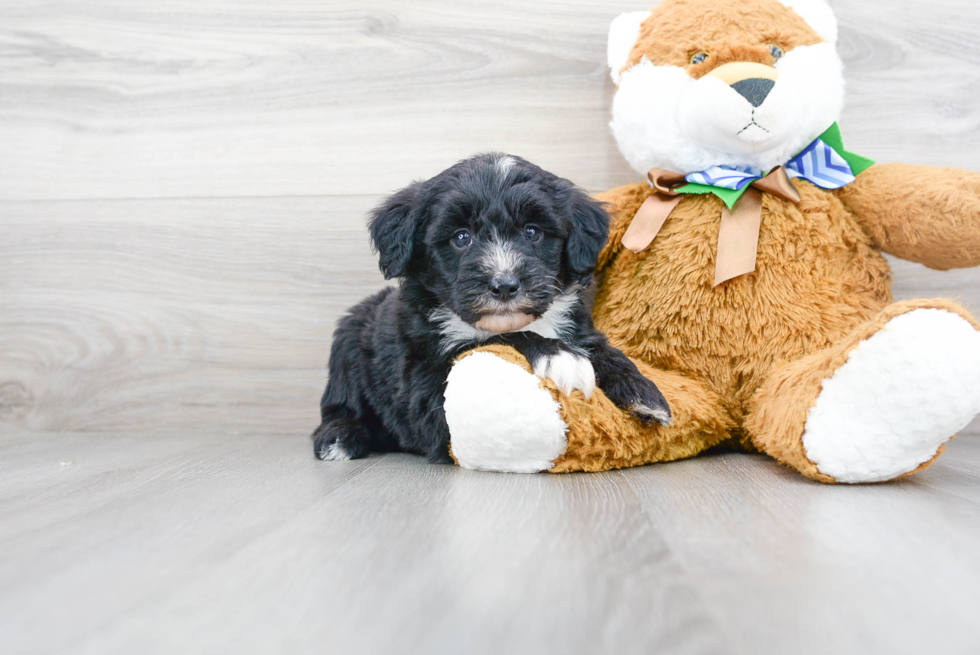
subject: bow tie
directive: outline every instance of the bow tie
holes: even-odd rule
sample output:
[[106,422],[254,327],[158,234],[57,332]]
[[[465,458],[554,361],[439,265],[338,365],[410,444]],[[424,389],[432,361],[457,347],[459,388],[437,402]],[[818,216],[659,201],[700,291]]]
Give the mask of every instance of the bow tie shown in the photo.
[[652,169],[647,176],[655,192],[643,203],[622,239],[623,246],[636,253],[645,250],[653,241],[665,222],[684,195],[713,194],[723,201],[716,261],[715,286],[755,270],[762,213],[762,192],[769,193],[789,202],[799,203],[801,199],[790,178],[801,178],[823,189],[839,189],[853,182],[859,174],[875,162],[845,150],[839,128],[836,123],[800,153],[784,165],[769,172],[741,167],[713,167],[701,172],[684,175],[660,169]]

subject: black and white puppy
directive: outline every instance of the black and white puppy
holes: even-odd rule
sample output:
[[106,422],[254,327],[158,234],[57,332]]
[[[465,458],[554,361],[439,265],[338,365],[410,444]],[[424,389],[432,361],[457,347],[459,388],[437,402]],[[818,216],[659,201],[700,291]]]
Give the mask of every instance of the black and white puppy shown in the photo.
[[424,455],[434,462],[449,462],[449,432],[443,407],[445,383],[455,357],[480,344],[499,343],[513,346],[527,358],[537,376],[551,378],[566,394],[578,389],[590,397],[597,384],[612,401],[646,422],[671,423],[670,410],[659,389],[596,330],[579,294],[591,281],[598,255],[608,236],[608,215],[600,204],[569,182],[513,155],[485,154],[464,160],[428,181],[417,182],[393,195],[372,213],[369,228],[385,278],[399,278],[400,286],[383,290],[358,304],[338,324],[329,361],[329,380],[321,402],[322,423],[313,434],[316,456],[330,460],[362,458],[372,451],[405,451]]

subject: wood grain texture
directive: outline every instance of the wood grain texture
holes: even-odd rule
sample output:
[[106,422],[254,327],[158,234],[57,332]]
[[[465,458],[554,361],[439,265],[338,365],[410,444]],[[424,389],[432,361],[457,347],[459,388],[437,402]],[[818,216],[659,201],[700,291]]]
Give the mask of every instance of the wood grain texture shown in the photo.
[[384,284],[368,245],[362,216],[375,198],[298,199],[76,202],[7,204],[5,224],[12,238],[0,241],[0,412],[0,430],[143,430],[190,429],[204,425],[228,431],[305,432],[316,426],[333,323],[350,306]]
[[[645,8],[646,1],[602,0],[481,1],[311,0],[194,3],[183,0],[160,0],[150,4],[113,0],[27,2],[1,0],[0,15],[0,199],[48,199],[383,194],[476,152],[497,149],[522,155],[595,191],[635,180],[605,128],[613,89],[604,66],[605,32],[611,18],[623,11]],[[833,3],[842,24],[841,52],[847,64],[848,98],[842,124],[850,148],[880,160],[980,168],[980,44],[975,37],[980,7],[975,1],[838,0]]]
[[678,463],[597,475],[530,476],[475,473],[399,455],[336,463],[315,462],[306,439],[187,432],[181,435],[41,434],[0,437],[0,643],[11,653],[393,653],[716,653],[758,655],[796,653],[970,654],[980,649],[975,617],[980,607],[980,439],[958,440],[940,462],[917,478],[879,486],[831,487],[811,483],[762,456],[718,454]]
[[[0,244],[0,431],[151,431],[216,429],[224,431],[293,434],[308,432],[315,426],[333,325],[348,307],[385,284],[368,245],[363,214],[380,199],[375,197],[78,201],[4,203],[6,238]],[[953,296],[975,311],[980,310],[980,269],[941,273],[895,259],[897,298]]]
[[[237,432],[305,433],[314,421],[332,327],[345,308],[383,284],[367,245],[363,213],[389,191],[478,150],[497,148],[521,153],[595,190],[633,180],[605,127],[612,87],[603,68],[605,27],[622,2],[367,2],[155,2],[152,7],[118,1],[22,3],[0,0],[0,377],[0,430],[178,430],[204,427]],[[836,2],[842,25],[841,51],[849,64],[849,112],[844,121],[850,147],[876,157],[980,168],[976,100],[980,50],[966,28],[980,7],[964,0],[945,0],[926,7],[908,2]],[[895,261],[898,297],[953,296],[980,310],[980,270],[942,273]]]

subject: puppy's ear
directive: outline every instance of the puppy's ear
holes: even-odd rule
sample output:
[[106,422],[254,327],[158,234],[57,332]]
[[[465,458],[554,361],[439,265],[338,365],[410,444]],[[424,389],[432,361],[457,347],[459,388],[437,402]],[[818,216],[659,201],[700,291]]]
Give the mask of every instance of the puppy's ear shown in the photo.
[[416,183],[391,196],[373,211],[369,220],[369,229],[374,248],[379,253],[379,266],[387,280],[405,275],[415,250],[415,239],[420,212],[419,208],[422,184]]
[[586,286],[591,281],[599,254],[607,242],[609,231],[609,216],[604,207],[604,203],[594,199],[578,189],[574,189],[571,196],[569,216],[571,223],[571,229],[565,244],[565,257],[569,280]]

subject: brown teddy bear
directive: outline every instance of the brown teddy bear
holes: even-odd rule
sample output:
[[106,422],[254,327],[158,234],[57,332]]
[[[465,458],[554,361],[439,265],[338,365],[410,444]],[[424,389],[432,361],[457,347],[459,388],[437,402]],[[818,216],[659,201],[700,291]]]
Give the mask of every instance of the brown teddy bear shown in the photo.
[[836,52],[837,23],[825,0],[665,0],[653,10],[620,15],[610,29],[609,62],[617,87],[610,126],[623,155],[648,181],[601,193],[612,214],[611,237],[600,258],[594,322],[661,388],[674,413],[671,427],[648,426],[621,411],[598,391],[588,401],[579,391],[563,396],[549,379],[538,379],[515,350],[485,347],[462,356],[449,376],[445,397],[454,457],[463,467],[502,471],[596,471],[687,458],[720,444],[764,453],[820,482],[878,482],[923,470],[941,454],[944,443],[980,411],[980,324],[950,300],[891,301],[890,271],[881,251],[940,270],[980,265],[980,174],[901,164],[877,164],[846,151],[837,123],[844,97],[843,66]]

